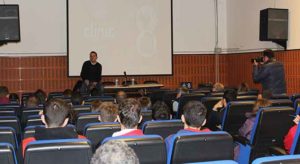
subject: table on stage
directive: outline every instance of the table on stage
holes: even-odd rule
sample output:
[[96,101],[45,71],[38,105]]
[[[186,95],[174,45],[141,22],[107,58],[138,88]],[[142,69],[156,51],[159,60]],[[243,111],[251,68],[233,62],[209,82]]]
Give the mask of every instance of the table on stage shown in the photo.
[[140,90],[143,90],[144,93],[148,93],[147,92],[152,90],[154,89],[158,89],[164,87],[164,85],[162,84],[136,84],[134,85],[127,85],[129,86],[118,85],[104,86],[104,92],[116,92],[121,90],[131,92],[136,92]]

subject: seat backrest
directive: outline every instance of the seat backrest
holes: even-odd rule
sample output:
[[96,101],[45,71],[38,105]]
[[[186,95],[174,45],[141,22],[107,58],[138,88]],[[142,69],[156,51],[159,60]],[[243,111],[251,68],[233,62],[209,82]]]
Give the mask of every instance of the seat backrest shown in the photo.
[[4,143],[0,142],[0,158],[1,164],[18,164],[17,159],[14,148],[13,147],[13,146],[8,143]]
[[130,147],[134,150],[136,154],[139,159],[140,163],[147,164],[165,164],[167,160],[166,149],[164,141],[162,137],[157,135],[146,135],[142,136],[130,136],[110,137],[105,139],[102,143],[102,144],[110,140],[121,140],[127,143],[129,147]]
[[17,116],[15,111],[13,110],[4,110],[0,109],[0,116]]
[[76,122],[76,129],[77,133],[82,134],[86,125],[90,123],[95,123],[99,122],[98,117],[99,117],[99,113],[81,113],[83,114],[79,114],[79,115]]
[[[45,125],[35,125],[31,126],[27,126],[24,130],[23,137],[23,139],[31,137],[34,137],[35,133],[35,128],[38,127],[45,127]],[[74,129],[75,132],[75,126],[71,124],[68,124],[67,127],[70,128]]]
[[12,127],[15,131],[17,136],[17,139],[20,140],[21,138],[21,130],[19,120],[16,116],[0,116],[0,126]]
[[59,163],[70,164],[88,164],[90,161],[92,154],[92,149],[90,145],[88,140],[84,139],[63,139],[61,140],[47,140],[35,141],[28,144],[25,150],[24,163],[27,164],[42,164],[40,163],[47,164]]
[[171,142],[170,148],[168,151],[168,164],[172,163],[173,164],[181,163],[198,162],[206,161],[221,160],[233,160],[233,140],[230,134],[226,132],[204,132],[202,133],[189,133],[177,134],[172,137]]
[[87,113],[91,112],[91,109],[89,105],[76,105],[72,106],[72,109],[77,113]]
[[249,95],[256,95],[257,96],[258,95],[258,91],[251,90],[247,92],[238,92],[237,94],[238,96]]
[[272,106],[278,106],[276,107],[281,106],[288,106],[293,107],[293,102],[289,99],[272,99],[270,100],[272,104]]
[[289,99],[291,98],[287,95],[283,94],[274,94],[269,98],[272,99]]
[[272,146],[276,146],[283,147],[283,140],[288,131],[293,124],[292,118],[293,117],[289,116],[294,114],[294,112],[293,108],[289,107],[265,107],[267,108],[263,108],[259,109],[253,128],[251,132],[250,145],[252,145],[253,149],[251,154],[250,161],[258,157],[264,156],[265,155],[269,153],[268,148]]
[[248,100],[257,100],[257,95],[238,95],[237,98],[238,101],[242,101],[241,100],[243,101]]
[[179,120],[166,120],[148,121],[143,124],[142,129],[144,134],[155,134],[159,135],[164,138],[168,137],[169,135],[177,133],[180,130],[184,128],[184,126],[181,120],[177,119]]
[[183,112],[183,108],[185,104],[186,104],[190,101],[194,100],[199,101],[201,101],[201,98],[205,96],[205,94],[201,93],[199,94],[189,94],[183,95],[183,96],[179,98],[178,110],[177,114],[177,118],[179,118],[180,119]]
[[44,110],[43,109],[42,107],[38,107],[36,108],[22,108],[22,113],[21,124],[23,127],[26,126],[26,122],[27,122],[29,116],[34,115],[39,115],[40,112]]
[[28,119],[26,123],[26,128],[28,126],[43,125],[43,123],[40,115],[31,115],[27,117],[29,118]]
[[253,110],[254,105],[255,101],[235,101],[228,103],[228,104],[224,111],[222,125],[222,130],[227,132],[231,134],[232,135],[237,135],[238,133],[239,128],[243,125],[247,118],[246,119],[245,113],[250,112]]
[[282,156],[277,156],[263,157],[255,159],[252,163],[253,164],[295,164],[300,163],[300,155],[284,155]]
[[107,123],[103,122],[98,122],[100,123],[92,123],[88,124],[85,126],[83,134],[91,141],[91,144],[94,149],[97,148],[106,137],[111,137],[113,133],[121,130],[120,124],[117,122],[111,122]]
[[18,143],[15,130],[13,128],[9,127],[2,127],[1,125],[0,130],[0,143],[8,143],[12,145],[15,150],[19,149],[18,148]]
[[143,121],[144,122],[152,120],[152,110],[148,110],[146,111],[141,111],[141,114],[143,118],[142,122]]
[[99,100],[103,102],[114,102],[114,98],[111,96],[90,96],[86,98],[85,103],[86,104],[90,104],[94,101]]

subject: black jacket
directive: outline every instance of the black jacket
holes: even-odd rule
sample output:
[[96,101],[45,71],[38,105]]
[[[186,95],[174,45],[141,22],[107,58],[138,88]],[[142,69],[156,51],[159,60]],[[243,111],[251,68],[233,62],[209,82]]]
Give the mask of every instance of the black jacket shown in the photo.
[[274,60],[271,61],[266,63],[260,66],[253,66],[253,80],[262,84],[263,92],[267,91],[271,93],[272,94],[282,94],[286,93],[286,84],[285,77],[284,68],[283,64]]
[[85,61],[82,67],[81,74],[82,75],[80,75],[83,80],[83,81],[87,79],[88,80],[91,82],[100,82],[101,80],[102,70],[102,66],[101,64],[97,62],[95,65],[91,64],[92,63],[88,60],[89,61]]

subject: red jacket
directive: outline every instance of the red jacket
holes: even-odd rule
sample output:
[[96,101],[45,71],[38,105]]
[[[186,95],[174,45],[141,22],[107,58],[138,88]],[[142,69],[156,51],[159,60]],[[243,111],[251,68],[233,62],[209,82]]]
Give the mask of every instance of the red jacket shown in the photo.
[[284,144],[285,150],[286,150],[288,154],[290,154],[290,150],[292,146],[293,142],[297,129],[298,125],[295,125],[291,128],[290,128],[289,132],[287,134],[284,139]]

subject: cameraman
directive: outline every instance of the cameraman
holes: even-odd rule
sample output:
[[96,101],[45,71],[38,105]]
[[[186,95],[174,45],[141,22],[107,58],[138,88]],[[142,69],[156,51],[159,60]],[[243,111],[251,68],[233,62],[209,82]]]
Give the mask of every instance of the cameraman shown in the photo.
[[285,78],[284,67],[282,63],[277,61],[274,57],[274,53],[271,49],[267,49],[263,51],[263,54],[262,61],[257,61],[257,59],[254,59],[253,64],[253,78],[254,82],[258,82],[262,84],[263,92],[264,93],[270,93],[271,95],[278,94],[285,94],[286,92],[286,85]]

